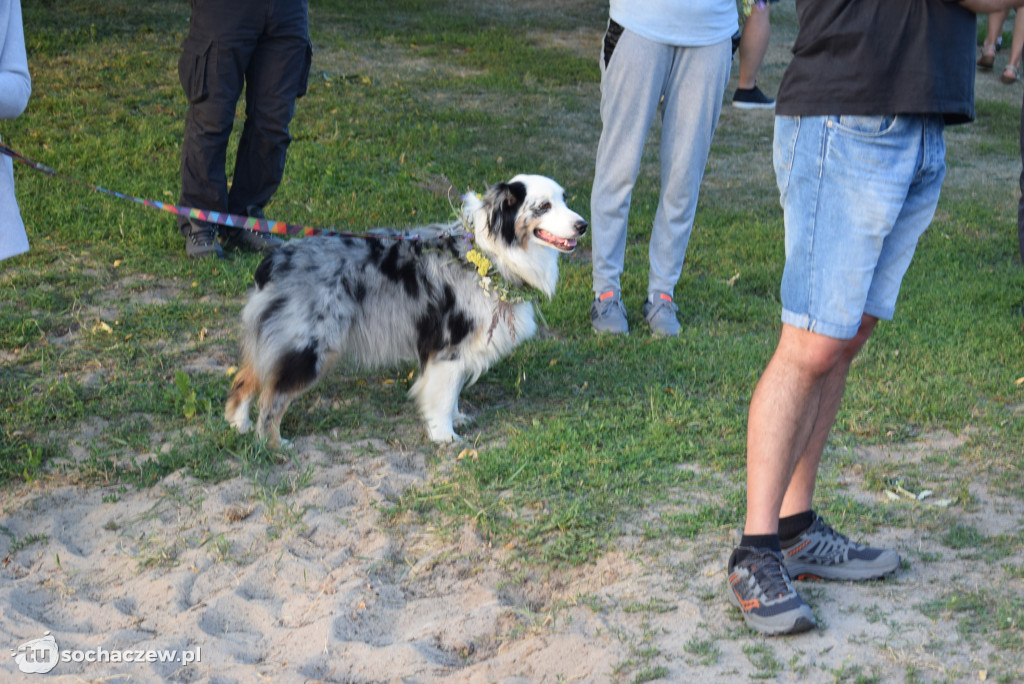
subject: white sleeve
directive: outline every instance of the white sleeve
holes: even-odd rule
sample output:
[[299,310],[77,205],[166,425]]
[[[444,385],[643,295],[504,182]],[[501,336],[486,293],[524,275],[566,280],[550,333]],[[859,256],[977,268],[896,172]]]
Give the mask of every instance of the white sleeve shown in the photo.
[[31,81],[28,68],[22,20],[20,0],[0,0],[0,119],[10,119],[19,116],[27,106],[31,90]]

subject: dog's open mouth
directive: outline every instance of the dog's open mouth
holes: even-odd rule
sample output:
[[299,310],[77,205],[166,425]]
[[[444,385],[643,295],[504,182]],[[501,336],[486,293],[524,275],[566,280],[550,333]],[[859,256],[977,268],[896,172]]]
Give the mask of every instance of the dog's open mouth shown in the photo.
[[578,242],[574,239],[561,238],[539,228],[534,231],[534,235],[542,241],[550,245],[556,249],[563,252],[572,252],[575,248]]

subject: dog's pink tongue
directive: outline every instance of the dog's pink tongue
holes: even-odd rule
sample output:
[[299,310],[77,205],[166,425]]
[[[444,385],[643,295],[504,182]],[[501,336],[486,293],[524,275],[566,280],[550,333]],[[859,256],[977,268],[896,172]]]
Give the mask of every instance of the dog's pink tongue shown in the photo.
[[576,240],[562,238],[555,236],[544,230],[538,230],[539,237],[552,244],[568,250],[574,249],[576,245]]

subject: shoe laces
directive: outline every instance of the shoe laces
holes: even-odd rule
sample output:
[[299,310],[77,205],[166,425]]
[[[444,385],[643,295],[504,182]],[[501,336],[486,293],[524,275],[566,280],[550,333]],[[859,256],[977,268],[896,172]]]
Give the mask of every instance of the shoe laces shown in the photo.
[[593,307],[595,313],[598,317],[602,317],[613,311],[619,311],[624,307],[620,298],[615,296],[614,292],[610,291],[597,297],[594,302]]
[[189,234],[189,238],[192,243],[196,245],[204,246],[212,244],[216,238],[216,231],[212,225],[205,225],[195,226],[194,224]]
[[758,553],[747,562],[752,576],[760,589],[769,598],[775,598],[785,596],[793,592],[791,582],[781,557],[771,552],[766,553]]
[[664,310],[669,311],[673,316],[678,311],[678,307],[668,295],[662,294],[653,300],[649,300],[649,306],[647,310],[647,318],[650,319],[660,314]]
[[843,556],[853,544],[848,537],[838,532],[821,517],[817,516],[814,523],[807,533],[809,535],[814,534],[820,538],[819,547],[822,555],[829,556]]

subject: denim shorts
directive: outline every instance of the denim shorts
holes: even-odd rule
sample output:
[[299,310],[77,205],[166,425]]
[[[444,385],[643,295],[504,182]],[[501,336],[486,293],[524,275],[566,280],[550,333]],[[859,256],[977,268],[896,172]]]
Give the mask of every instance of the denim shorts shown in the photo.
[[850,339],[857,333],[863,313],[882,319],[892,319],[899,290],[919,239],[933,218],[945,172],[943,122],[940,116],[874,116],[776,117],[773,158],[784,213],[786,261],[781,285],[782,321],[789,325],[838,339]]

